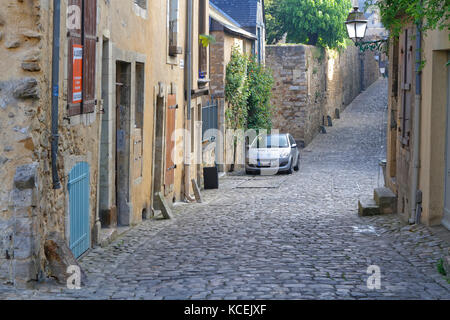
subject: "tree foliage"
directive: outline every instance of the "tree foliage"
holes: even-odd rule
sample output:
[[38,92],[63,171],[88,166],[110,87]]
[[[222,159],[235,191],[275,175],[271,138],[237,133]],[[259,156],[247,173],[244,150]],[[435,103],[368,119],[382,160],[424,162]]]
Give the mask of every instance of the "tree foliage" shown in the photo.
[[272,126],[272,106],[270,102],[274,80],[273,77],[272,72],[257,61],[256,57],[250,57],[248,64],[248,85],[249,89],[248,104],[248,118],[247,127],[250,129],[254,129],[258,130],[262,129],[271,130]]
[[366,7],[375,6],[379,8],[383,25],[390,31],[392,37],[398,37],[406,23],[420,23],[423,32],[435,29],[445,30],[450,30],[450,0],[368,0],[366,3]]
[[238,47],[233,47],[232,52],[231,59],[226,69],[225,97],[229,105],[226,111],[226,115],[228,127],[232,129],[265,129],[270,130],[272,126],[272,107],[270,102],[272,86],[274,81],[271,71],[257,61],[255,56],[248,57],[240,52]]
[[248,113],[247,110],[247,100],[249,94],[247,76],[247,63],[248,61],[246,57],[240,53],[238,47],[233,47],[232,50],[231,59],[226,68],[225,91],[225,98],[229,105],[226,111],[226,116],[228,127],[234,129],[245,128]]
[[266,15],[268,42],[271,43],[281,39],[286,33],[287,37],[287,42],[300,43],[332,48],[337,48],[343,45],[347,36],[346,28],[344,24],[352,7],[350,0],[268,0],[266,3]]

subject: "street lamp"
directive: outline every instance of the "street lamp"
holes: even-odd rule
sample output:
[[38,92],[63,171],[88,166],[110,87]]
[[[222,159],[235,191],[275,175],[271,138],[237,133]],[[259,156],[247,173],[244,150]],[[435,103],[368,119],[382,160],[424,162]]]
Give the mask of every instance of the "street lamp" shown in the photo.
[[363,13],[358,10],[358,7],[354,7],[354,11],[350,12],[348,16],[347,21],[345,22],[347,29],[348,34],[349,36],[354,42],[356,44],[362,40],[365,36],[367,29],[368,20],[365,17]]
[[353,11],[349,13],[348,17],[345,23],[347,30],[349,38],[351,38],[357,47],[359,47],[360,51],[364,52],[368,50],[375,51],[380,51],[382,47],[387,41],[387,39],[385,39],[374,41],[363,41],[366,34],[368,22],[363,13],[359,11],[357,6],[355,6]]

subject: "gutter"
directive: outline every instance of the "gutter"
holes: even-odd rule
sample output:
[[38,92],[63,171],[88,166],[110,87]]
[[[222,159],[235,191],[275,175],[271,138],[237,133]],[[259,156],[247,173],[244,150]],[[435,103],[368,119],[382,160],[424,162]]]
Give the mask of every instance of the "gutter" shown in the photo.
[[185,71],[186,79],[186,98],[187,100],[185,129],[184,132],[185,135],[184,140],[184,150],[185,154],[184,159],[184,169],[185,173],[184,178],[184,193],[185,197],[188,202],[192,202],[196,200],[190,195],[190,183],[191,151],[191,143],[190,139],[191,135],[191,111],[192,89],[192,37],[193,11],[192,0],[187,0],[187,28],[186,33],[187,33],[186,56],[186,73]]
[[60,42],[60,21],[61,11],[60,0],[53,0],[53,27],[52,60],[52,88],[51,125],[52,136],[51,145],[51,157],[53,189],[61,189],[61,185],[57,169],[59,134],[58,130],[59,122],[58,104],[59,102],[59,64]]
[[411,205],[412,203],[411,215],[409,221],[410,224],[420,223],[419,213],[420,213],[419,207],[420,203],[418,202],[419,184],[420,156],[420,142],[421,128],[420,129],[421,120],[422,87],[422,81],[421,77],[422,73],[421,69],[422,53],[422,21],[416,22],[416,63],[415,67],[416,77],[416,86],[414,109],[413,138],[414,136],[413,157],[413,170],[411,194]]

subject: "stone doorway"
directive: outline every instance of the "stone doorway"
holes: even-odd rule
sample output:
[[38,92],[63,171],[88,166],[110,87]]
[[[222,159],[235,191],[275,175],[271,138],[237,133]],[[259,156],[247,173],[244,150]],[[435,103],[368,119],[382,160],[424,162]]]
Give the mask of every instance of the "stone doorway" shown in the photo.
[[117,227],[117,210],[115,204],[113,182],[115,178],[114,176],[113,149],[113,122],[115,118],[115,110],[113,107],[113,82],[114,80],[111,61],[111,43],[108,38],[103,38],[102,65],[102,72],[101,83],[102,87],[101,126],[99,171],[99,208],[101,224],[103,228],[113,228]]
[[152,175],[153,179],[152,184],[152,206],[153,210],[161,210],[160,205],[158,199],[158,193],[162,192],[162,188],[164,183],[164,177],[165,133],[165,99],[160,93],[156,98],[155,104],[154,121],[154,130],[153,134],[154,138],[153,154]]
[[131,212],[130,207],[130,198],[129,189],[130,181],[129,177],[130,173],[130,125],[131,93],[131,63],[117,61],[116,66],[116,154],[115,152],[116,160],[116,184],[116,200],[118,223],[121,227],[130,225]]

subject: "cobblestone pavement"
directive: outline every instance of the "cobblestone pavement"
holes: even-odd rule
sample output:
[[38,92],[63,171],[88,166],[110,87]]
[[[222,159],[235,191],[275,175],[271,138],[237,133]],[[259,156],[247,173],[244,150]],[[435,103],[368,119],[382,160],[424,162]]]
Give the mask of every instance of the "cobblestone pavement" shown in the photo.
[[[436,299],[450,299],[450,285],[437,271],[437,262],[449,249],[449,244],[424,226],[404,226],[396,215],[362,218],[357,216],[357,202],[359,198],[371,197],[374,188],[383,183],[378,164],[385,151],[383,145],[385,139],[387,82],[381,79],[354,101],[326,134],[321,134],[303,152],[301,171],[291,176],[251,177],[236,175],[223,178],[220,191],[204,191],[204,204],[185,204],[176,206],[174,220],[148,221],[133,229],[109,246],[92,250],[81,262],[88,276],[87,286],[78,292],[48,287],[35,291],[14,291],[10,289],[0,289],[0,298],[51,299],[72,299],[79,298],[102,299]],[[369,265],[378,265],[381,269],[381,290],[368,290],[367,285]]]

